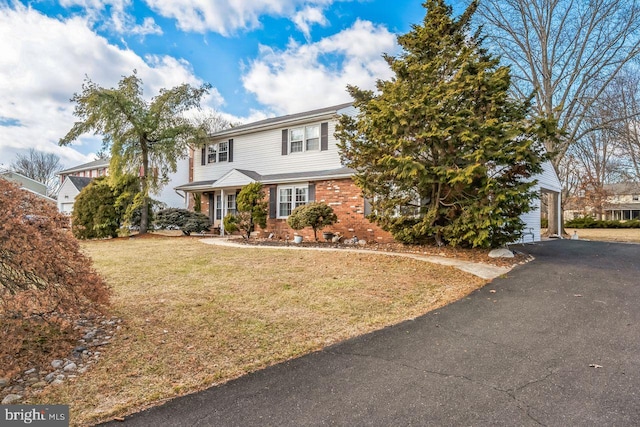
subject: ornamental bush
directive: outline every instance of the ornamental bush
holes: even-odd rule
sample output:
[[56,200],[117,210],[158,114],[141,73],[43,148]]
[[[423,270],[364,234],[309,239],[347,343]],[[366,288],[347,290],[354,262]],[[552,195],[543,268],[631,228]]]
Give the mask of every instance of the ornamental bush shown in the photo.
[[209,230],[211,224],[209,218],[204,214],[179,208],[168,208],[156,212],[154,224],[158,229],[174,229],[181,230],[184,235],[189,235],[192,233],[201,233]]
[[313,202],[306,205],[298,206],[291,214],[287,220],[288,225],[295,230],[299,230],[310,226],[314,232],[314,240],[317,241],[317,231],[329,225],[331,225],[337,222],[337,217],[331,207],[325,203],[319,202]]
[[58,212],[56,206],[0,178],[0,273],[0,356],[0,377],[9,377],[27,364],[33,364],[68,354],[78,338],[74,331],[75,322],[84,316],[93,316],[105,311],[109,298],[109,289],[92,267],[90,259],[82,254],[77,241],[68,230],[68,219]]

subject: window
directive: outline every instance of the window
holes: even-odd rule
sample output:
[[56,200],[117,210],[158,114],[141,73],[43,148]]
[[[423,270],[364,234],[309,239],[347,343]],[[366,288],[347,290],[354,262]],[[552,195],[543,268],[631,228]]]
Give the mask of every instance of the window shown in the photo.
[[633,201],[638,201],[640,200],[640,196],[638,195],[633,195],[632,198]]
[[216,161],[216,146],[214,145],[210,145],[208,146],[207,157],[207,163],[215,163]]
[[222,142],[218,144],[218,161],[220,162],[224,162],[228,161],[228,142]]
[[219,193],[217,196],[216,194],[215,211],[215,219],[220,220],[222,220],[222,205],[221,196]]
[[291,132],[291,139],[290,153],[299,152],[303,151],[304,128],[297,128],[295,129],[291,129],[290,134]]
[[302,205],[306,205],[308,202],[308,184],[303,186],[297,186],[279,187],[278,196],[278,217],[283,218],[288,217],[295,208]]
[[227,195],[226,196],[226,213],[229,214],[233,214],[233,215],[237,214],[236,207],[236,194],[229,194]]
[[318,151],[320,148],[320,126],[317,125],[303,127],[290,129],[290,147],[289,152],[291,153],[307,151]]
[[305,129],[305,150],[310,151],[314,150],[316,151],[320,149],[320,126],[307,126]]

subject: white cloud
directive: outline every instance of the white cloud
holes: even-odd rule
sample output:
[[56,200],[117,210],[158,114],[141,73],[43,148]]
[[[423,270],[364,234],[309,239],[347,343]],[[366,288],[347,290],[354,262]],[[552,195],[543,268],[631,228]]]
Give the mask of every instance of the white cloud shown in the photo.
[[157,25],[152,17],[145,17],[141,25],[136,24],[134,17],[126,11],[131,5],[131,0],[61,0],[60,3],[62,7],[68,8],[77,6],[85,10],[86,18],[92,23],[101,22],[108,29],[119,34],[131,34],[144,36],[151,34],[162,34],[162,29]]
[[322,8],[309,6],[296,13],[292,20],[296,25],[304,34],[307,39],[309,39],[312,24],[318,24],[324,26],[328,25],[328,21],[324,15]]
[[[30,148],[58,154],[66,168],[93,159],[89,154],[99,149],[99,138],[94,136],[82,137],[74,146],[60,147],[56,144],[72,126],[75,120],[73,113],[74,105],[69,101],[75,92],[79,92],[85,76],[103,87],[114,87],[123,75],[129,75],[135,68],[145,84],[145,96],[153,96],[161,88],[168,88],[184,83],[198,85],[202,83],[194,74],[189,64],[184,61],[165,56],[140,57],[135,52],[112,45],[104,38],[94,33],[86,19],[78,17],[62,20],[51,18],[18,3],[13,7],[0,7],[0,73],[3,77],[0,82],[0,164],[9,165],[17,152],[25,152]],[[206,101],[212,108],[220,105],[222,99],[214,89]]]
[[259,58],[252,62],[243,77],[243,83],[246,90],[254,93],[259,102],[270,107],[277,114],[287,114],[351,101],[346,89],[347,84],[359,86],[364,89],[375,89],[375,80],[391,78],[392,73],[382,57],[383,53],[393,54],[397,52],[396,36],[381,26],[376,26],[370,22],[357,20],[352,27],[315,43],[302,45],[292,42],[285,51],[277,51],[262,45]]
[[162,16],[176,19],[178,28],[185,31],[191,31],[203,33],[210,31],[216,32],[225,36],[236,31],[256,28],[260,26],[259,17],[265,15],[294,19],[296,24],[303,32],[308,31],[309,24],[318,23],[323,25],[325,17],[314,16],[321,11],[321,6],[330,4],[335,0],[170,0],[145,0],[150,7]]

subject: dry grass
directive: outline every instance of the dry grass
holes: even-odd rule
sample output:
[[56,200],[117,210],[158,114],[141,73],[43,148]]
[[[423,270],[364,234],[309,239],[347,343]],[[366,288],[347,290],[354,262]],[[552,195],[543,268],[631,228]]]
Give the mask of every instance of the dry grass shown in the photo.
[[454,269],[414,260],[374,254],[333,253],[264,249],[226,248],[206,245],[193,238],[156,237],[145,239],[121,239],[86,243],[82,247],[93,259],[98,270],[113,288],[113,314],[123,318],[123,326],[103,352],[103,357],[88,372],[57,388],[52,387],[30,402],[71,404],[72,425],[84,425],[127,414],[170,398],[227,381],[251,371],[320,349],[330,344],[412,318],[456,300],[484,285],[485,281]]
[[573,235],[574,231],[576,231],[580,239],[585,239],[597,241],[630,242],[628,243],[640,243],[640,229],[579,229],[567,228],[566,230],[569,235]]

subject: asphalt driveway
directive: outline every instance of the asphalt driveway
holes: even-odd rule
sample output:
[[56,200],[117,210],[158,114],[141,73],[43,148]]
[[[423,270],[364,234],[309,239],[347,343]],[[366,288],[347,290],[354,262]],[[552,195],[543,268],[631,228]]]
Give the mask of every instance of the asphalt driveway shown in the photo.
[[576,241],[553,241],[521,248],[537,257],[535,261],[516,269],[456,303],[411,321],[329,347],[319,352],[251,374],[221,386],[171,401],[112,424],[131,426],[296,426],[311,425],[388,426],[503,425],[592,426],[640,424],[640,245]]

